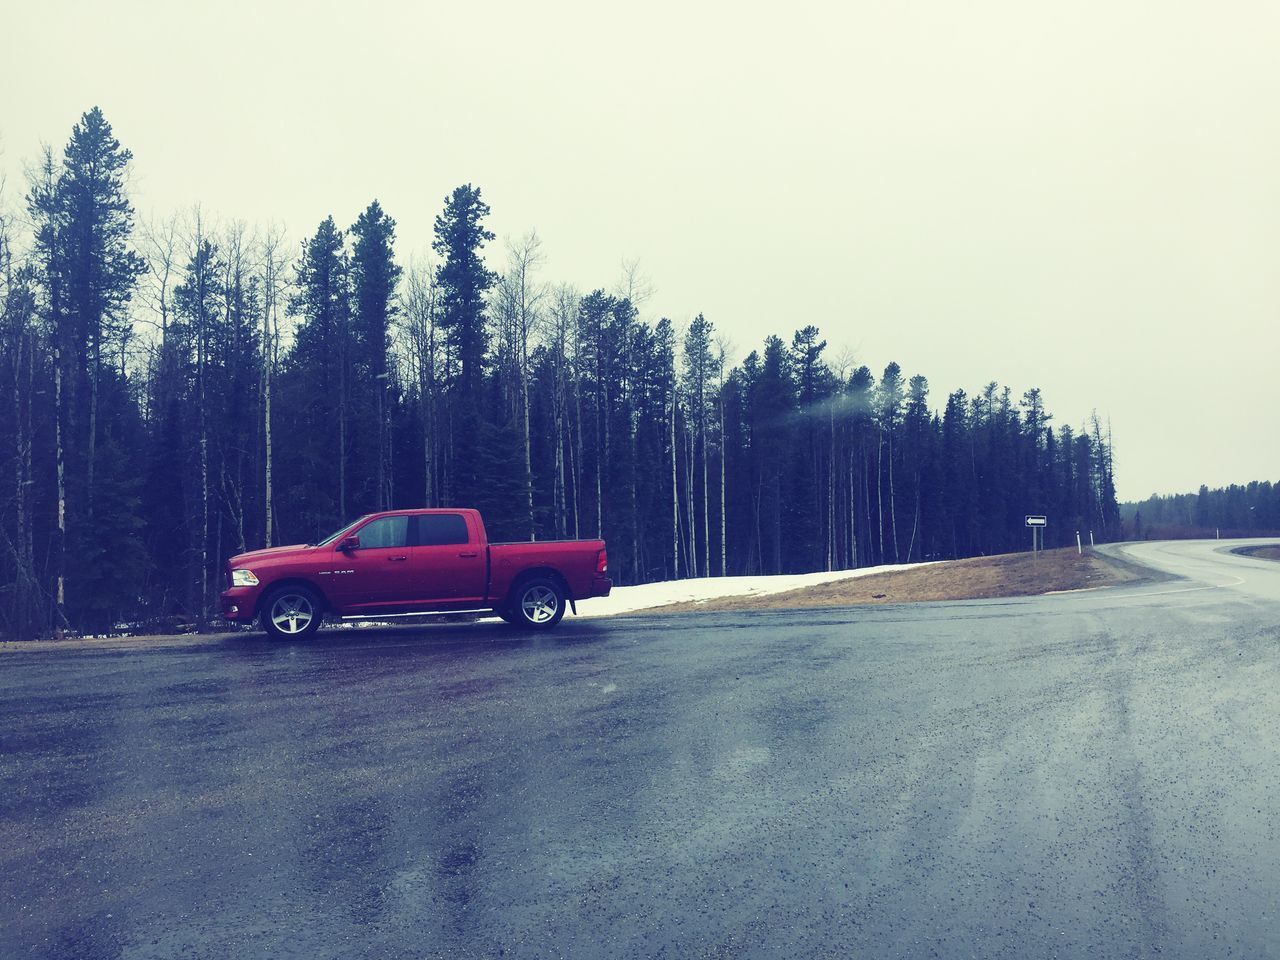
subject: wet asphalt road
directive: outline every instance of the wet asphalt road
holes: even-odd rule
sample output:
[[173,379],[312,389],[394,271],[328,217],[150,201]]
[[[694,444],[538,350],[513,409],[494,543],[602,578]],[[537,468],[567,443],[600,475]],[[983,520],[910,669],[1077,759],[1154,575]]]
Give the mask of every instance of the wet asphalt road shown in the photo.
[[0,957],[1010,957],[1264,957],[1280,955],[1280,564],[1225,555],[1204,544],[1131,546],[1131,556],[1188,578],[1035,599],[795,612],[567,621],[551,636],[522,640],[498,625],[343,632],[306,645],[272,644],[257,636],[0,653]]

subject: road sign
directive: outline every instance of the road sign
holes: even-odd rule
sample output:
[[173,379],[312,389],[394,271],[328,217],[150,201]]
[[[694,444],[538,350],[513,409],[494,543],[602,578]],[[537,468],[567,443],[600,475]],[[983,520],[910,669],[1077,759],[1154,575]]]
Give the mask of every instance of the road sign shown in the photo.
[[1032,529],[1032,546],[1033,554],[1038,553],[1038,550],[1042,548],[1043,535],[1042,530],[1047,527],[1047,517],[1044,515],[1025,515],[1025,526]]

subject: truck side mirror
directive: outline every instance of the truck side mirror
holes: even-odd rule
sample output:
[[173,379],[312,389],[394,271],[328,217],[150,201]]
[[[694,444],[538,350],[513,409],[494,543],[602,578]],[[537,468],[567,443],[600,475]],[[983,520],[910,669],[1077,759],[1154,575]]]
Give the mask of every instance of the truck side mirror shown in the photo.
[[347,552],[357,550],[360,545],[359,536],[353,535],[342,539],[338,545],[338,549],[343,552]]

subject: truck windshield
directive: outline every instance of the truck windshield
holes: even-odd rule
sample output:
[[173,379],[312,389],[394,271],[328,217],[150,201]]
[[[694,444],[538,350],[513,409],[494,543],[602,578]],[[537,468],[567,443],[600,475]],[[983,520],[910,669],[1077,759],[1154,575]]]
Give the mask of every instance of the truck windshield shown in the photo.
[[314,546],[324,546],[333,542],[341,537],[364,520],[368,515],[364,515],[347,524],[331,535],[311,545]]

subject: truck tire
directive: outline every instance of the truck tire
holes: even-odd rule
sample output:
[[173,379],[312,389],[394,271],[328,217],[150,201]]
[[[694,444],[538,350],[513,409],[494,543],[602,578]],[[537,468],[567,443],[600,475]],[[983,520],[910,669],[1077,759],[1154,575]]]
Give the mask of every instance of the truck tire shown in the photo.
[[318,594],[310,588],[302,585],[287,585],[271,590],[263,600],[260,610],[260,623],[270,638],[276,640],[302,640],[311,638],[318,629],[323,619],[323,606]]
[[536,576],[519,582],[513,590],[506,612],[510,614],[510,622],[523,629],[536,630],[546,630],[555,626],[563,617],[567,603],[564,587],[558,579],[546,576]]

